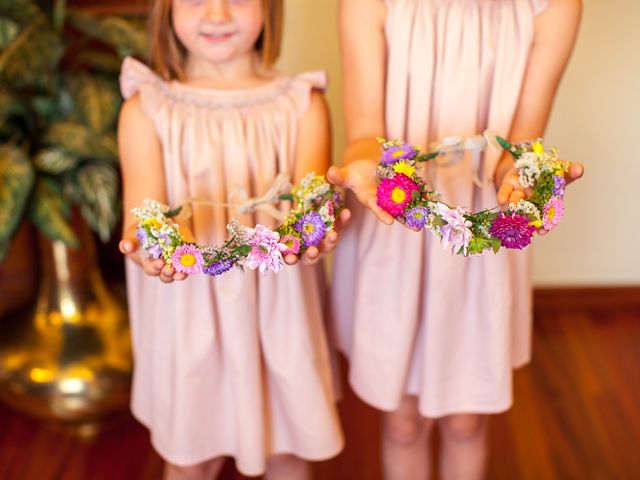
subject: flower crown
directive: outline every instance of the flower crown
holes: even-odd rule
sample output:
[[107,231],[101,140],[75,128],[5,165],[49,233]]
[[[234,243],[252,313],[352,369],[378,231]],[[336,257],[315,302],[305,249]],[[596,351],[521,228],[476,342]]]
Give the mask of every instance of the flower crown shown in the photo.
[[556,148],[545,148],[540,140],[512,144],[497,135],[496,140],[500,147],[510,152],[514,159],[519,175],[519,182],[525,188],[531,187],[533,191],[529,199],[510,204],[507,212],[495,208],[472,213],[459,206],[453,207],[435,199],[439,193],[428,189],[423,180],[416,172],[416,165],[434,158],[446,152],[441,150],[423,154],[419,148],[400,141],[387,141],[381,138],[382,156],[377,171],[379,182],[377,189],[377,205],[397,219],[414,229],[426,228],[439,237],[445,248],[451,246],[452,252],[466,256],[479,254],[491,248],[496,254],[500,248],[523,249],[531,243],[533,233],[540,227],[550,231],[559,223],[564,211],[563,199],[566,182],[564,176],[570,167],[570,162],[558,160]]
[[[336,216],[343,207],[341,197],[326,181],[324,177],[311,173],[305,177],[299,185],[292,188],[290,193],[280,194],[270,201],[292,200],[295,206],[286,216],[282,225],[274,229],[259,224],[252,228],[246,227],[233,220],[226,226],[231,236],[223,245],[202,246],[184,240],[177,223],[171,219],[178,215],[183,207],[172,210],[166,205],[150,199],[144,200],[144,207],[132,209],[132,213],[139,219],[136,233],[142,247],[154,258],[161,258],[179,272],[190,274],[203,273],[213,276],[223,274],[233,267],[255,269],[266,275],[270,271],[277,273],[284,267],[283,256],[289,254],[302,254],[310,247],[318,245],[334,227]],[[251,200],[252,207],[257,203]]]

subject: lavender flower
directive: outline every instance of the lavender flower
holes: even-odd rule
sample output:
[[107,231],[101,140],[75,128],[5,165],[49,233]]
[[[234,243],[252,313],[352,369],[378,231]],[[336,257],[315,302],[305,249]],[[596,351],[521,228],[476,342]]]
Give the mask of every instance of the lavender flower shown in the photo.
[[429,213],[429,209],[423,206],[416,206],[408,211],[405,216],[406,218],[406,225],[411,228],[420,229],[424,228],[426,224],[428,217]]
[[260,273],[267,274],[269,270],[277,273],[282,269],[284,264],[281,251],[287,247],[279,243],[280,236],[278,233],[271,230],[266,226],[258,224],[254,229],[247,228],[246,232],[250,237],[248,243],[252,248],[244,261],[244,265],[251,269],[259,269]]
[[453,252],[457,252],[462,248],[464,256],[466,254],[468,246],[473,234],[469,227],[472,226],[472,222],[466,219],[464,216],[466,212],[460,207],[452,209],[445,205],[440,203],[438,206],[439,214],[446,223],[440,227],[440,232],[442,236],[443,247],[447,248],[451,244]]
[[566,185],[566,181],[563,175],[554,175],[553,179],[554,179],[553,195],[560,196],[564,195],[564,189]]
[[226,272],[231,269],[234,265],[233,260],[227,259],[223,259],[216,261],[207,266],[203,267],[203,273],[212,276],[216,276]]
[[299,232],[306,247],[315,246],[319,244],[324,237],[326,226],[320,214],[314,211],[312,211],[302,216],[294,226],[295,230]]

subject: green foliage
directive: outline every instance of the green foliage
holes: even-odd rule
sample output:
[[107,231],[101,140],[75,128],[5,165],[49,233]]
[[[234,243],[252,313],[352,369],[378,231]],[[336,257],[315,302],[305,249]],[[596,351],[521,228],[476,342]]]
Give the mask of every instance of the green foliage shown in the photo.
[[115,128],[121,101],[117,79],[123,55],[128,54],[143,55],[146,48],[146,36],[141,26],[116,16],[102,16],[66,9],[66,1],[0,0],[0,262],[5,255],[12,237],[23,218],[27,217],[50,238],[63,241],[71,246],[77,245],[77,240],[69,224],[70,209],[76,205],[89,226],[105,241],[109,238],[120,212],[120,189]]
[[542,172],[539,177],[533,193],[529,201],[535,204],[538,209],[542,212],[544,206],[552,196],[554,185],[553,172],[549,171]]

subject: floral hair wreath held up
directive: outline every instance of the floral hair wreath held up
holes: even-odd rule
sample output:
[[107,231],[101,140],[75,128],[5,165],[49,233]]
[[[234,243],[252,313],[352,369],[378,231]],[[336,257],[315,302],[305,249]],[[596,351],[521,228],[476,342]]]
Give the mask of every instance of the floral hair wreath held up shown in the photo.
[[500,147],[510,152],[514,159],[519,175],[519,183],[525,188],[533,188],[529,199],[510,204],[507,212],[495,208],[472,213],[459,206],[451,206],[436,199],[438,192],[429,190],[422,179],[416,172],[417,164],[430,160],[444,153],[440,151],[422,153],[419,148],[397,140],[391,141],[380,139],[382,154],[377,171],[379,182],[377,190],[377,205],[397,219],[414,229],[427,229],[440,238],[444,248],[451,247],[452,252],[466,256],[480,254],[489,249],[496,253],[500,248],[523,249],[531,243],[533,233],[540,227],[550,231],[558,224],[564,213],[565,174],[570,166],[570,162],[558,160],[556,148],[545,148],[540,140],[512,144],[498,136],[494,137]]
[[[213,276],[220,275],[235,267],[241,270],[245,268],[256,269],[265,274],[271,271],[277,273],[284,267],[283,255],[302,254],[310,247],[318,245],[334,228],[336,216],[343,207],[340,196],[326,181],[324,177],[311,173],[305,177],[299,185],[292,188],[290,193],[278,193],[267,197],[262,203],[290,200],[294,201],[294,208],[285,216],[283,224],[274,229],[259,224],[252,228],[244,226],[234,220],[226,226],[231,236],[223,245],[202,246],[185,240],[177,223],[171,219],[178,215],[183,207],[171,210],[168,206],[154,200],[146,199],[143,207],[132,209],[132,213],[139,219],[136,233],[142,247],[154,258],[161,258],[178,272],[189,274],[203,273]],[[256,198],[248,201],[249,208],[244,211],[255,210]],[[286,181],[286,190],[291,187]]]

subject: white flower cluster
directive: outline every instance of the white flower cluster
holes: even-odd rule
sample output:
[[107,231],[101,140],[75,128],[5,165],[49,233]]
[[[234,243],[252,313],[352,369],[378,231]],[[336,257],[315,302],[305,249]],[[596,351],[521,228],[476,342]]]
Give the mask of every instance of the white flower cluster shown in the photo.
[[541,214],[539,210],[533,203],[526,200],[521,199],[515,204],[510,204],[509,209],[510,211],[523,214],[529,217],[537,220],[541,220]]

